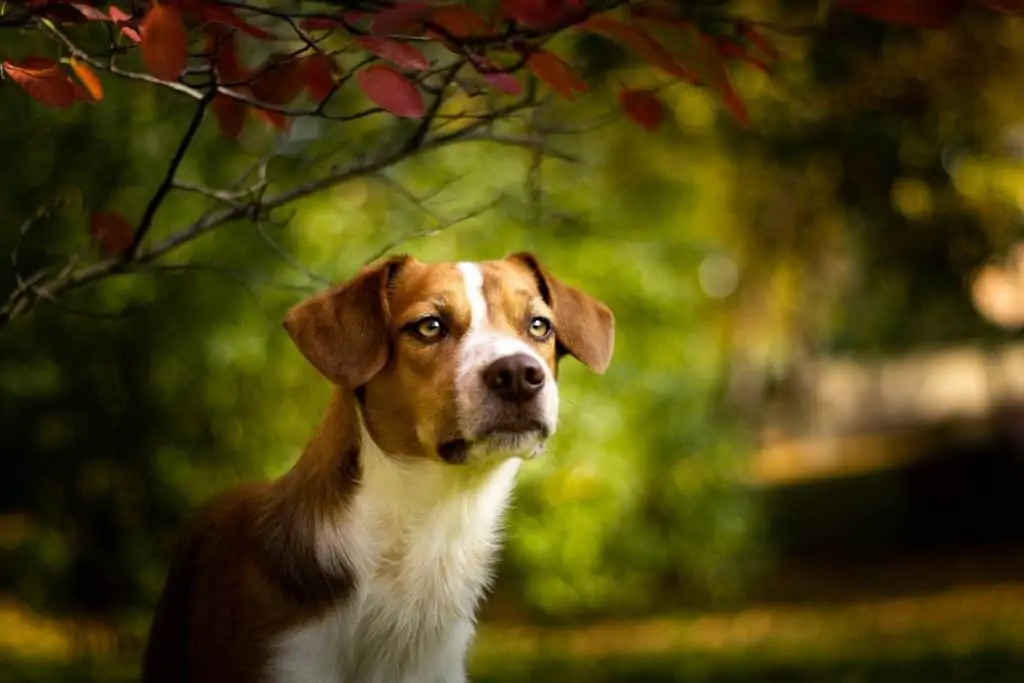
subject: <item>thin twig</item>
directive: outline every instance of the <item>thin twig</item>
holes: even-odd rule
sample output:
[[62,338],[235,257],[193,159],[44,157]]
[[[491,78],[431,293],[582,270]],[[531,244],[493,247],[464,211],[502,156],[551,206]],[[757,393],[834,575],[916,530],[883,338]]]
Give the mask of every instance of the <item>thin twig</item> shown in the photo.
[[26,289],[32,285],[25,282],[20,272],[19,260],[20,252],[29,233],[39,224],[49,219],[50,215],[50,210],[46,207],[40,207],[35,214],[24,222],[20,227],[18,231],[18,239],[11,253],[10,260],[13,273],[15,277],[18,288],[22,288]]
[[446,91],[450,84],[454,81],[465,62],[463,60],[459,60],[445,70],[442,76],[442,82],[430,106],[406,144],[407,149],[414,150],[421,146],[427,136],[435,118],[446,98]]
[[381,172],[371,176],[372,179],[383,183],[395,191],[409,203],[417,208],[434,220],[442,223],[442,218],[426,205],[427,203],[437,197],[457,180],[461,179],[465,176],[461,175],[456,179],[450,179],[445,181],[438,187],[425,196],[420,197],[416,195],[402,184],[385,173]]
[[194,272],[204,272],[223,276],[238,283],[249,287],[253,284],[259,285],[266,288],[309,293],[316,291],[317,287],[311,284],[294,284],[272,281],[241,270],[222,265],[203,263],[175,263],[171,264],[153,263],[146,266],[138,271],[139,274],[150,274],[155,275]]
[[292,256],[279,245],[266,231],[263,224],[265,221],[257,219],[255,223],[258,233],[264,241],[279,257],[283,261],[311,281],[324,285],[331,285],[331,280],[313,272],[304,266],[299,260]]
[[456,218],[431,227],[422,229],[400,237],[388,243],[372,255],[365,261],[364,265],[372,262],[382,257],[395,248],[414,240],[437,235],[466,221],[479,216],[494,208],[499,203],[500,199],[496,199]]
[[210,88],[205,94],[197,107],[189,124],[170,162],[168,169],[146,208],[135,232],[130,246],[124,253],[125,259],[132,259],[152,225],[155,215],[173,186],[175,175],[197,132],[207,109],[216,94],[216,89]]
[[244,204],[240,201],[252,195],[252,187],[242,191],[233,191],[219,190],[200,185],[175,180],[172,184],[172,189],[204,196],[234,207]]
[[507,146],[518,147],[528,150],[536,157],[552,157],[570,163],[580,163],[580,159],[568,153],[549,148],[544,144],[544,140],[540,138],[521,137],[512,135],[494,134],[467,135],[460,140],[464,142],[487,142]]
[[400,183],[383,173],[378,173],[373,176],[373,178],[383,183],[396,192],[410,204],[414,206],[432,219],[440,221],[440,217],[431,209],[427,206],[425,200],[418,197]]

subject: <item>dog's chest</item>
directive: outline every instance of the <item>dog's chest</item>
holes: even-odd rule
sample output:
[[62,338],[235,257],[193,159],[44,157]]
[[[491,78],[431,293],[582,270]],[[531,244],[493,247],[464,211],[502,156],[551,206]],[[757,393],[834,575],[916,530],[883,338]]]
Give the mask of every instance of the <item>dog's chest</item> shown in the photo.
[[276,683],[316,682],[321,683],[458,683],[462,680],[465,654],[472,637],[475,607],[489,579],[501,521],[518,462],[509,461],[473,488],[452,494],[431,479],[430,472],[382,471],[367,473],[366,487],[372,494],[356,500],[349,516],[335,529],[326,531],[320,561],[332,562],[328,546],[356,572],[356,590],[351,597],[330,612],[290,633],[280,643],[275,663]]

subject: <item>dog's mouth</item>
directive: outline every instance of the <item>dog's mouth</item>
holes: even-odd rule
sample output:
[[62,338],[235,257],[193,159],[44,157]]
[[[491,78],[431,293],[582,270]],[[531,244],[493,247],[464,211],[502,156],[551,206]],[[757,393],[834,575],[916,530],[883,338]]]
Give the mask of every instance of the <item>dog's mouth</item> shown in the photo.
[[550,427],[540,420],[532,418],[515,418],[494,423],[470,439],[464,438],[455,439],[438,444],[438,453],[442,460],[451,464],[462,464],[468,459],[471,448],[475,445],[484,445],[488,450],[509,452],[513,452],[535,448],[550,436]]

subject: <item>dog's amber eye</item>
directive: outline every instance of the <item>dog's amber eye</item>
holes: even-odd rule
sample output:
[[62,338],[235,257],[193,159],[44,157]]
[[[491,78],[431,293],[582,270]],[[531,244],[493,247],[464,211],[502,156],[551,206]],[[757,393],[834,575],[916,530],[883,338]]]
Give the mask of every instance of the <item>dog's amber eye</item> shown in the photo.
[[410,328],[415,335],[422,340],[427,341],[433,341],[441,338],[445,335],[447,331],[441,319],[435,316],[429,316],[416,321]]
[[551,321],[544,317],[537,316],[532,318],[528,329],[531,336],[535,339],[541,341],[546,340],[550,335],[552,331],[552,326]]

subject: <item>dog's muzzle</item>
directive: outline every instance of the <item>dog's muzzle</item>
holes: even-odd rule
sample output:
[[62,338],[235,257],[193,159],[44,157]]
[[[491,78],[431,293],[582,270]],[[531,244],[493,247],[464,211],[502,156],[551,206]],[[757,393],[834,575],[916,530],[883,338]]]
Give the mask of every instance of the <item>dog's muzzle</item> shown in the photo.
[[469,394],[469,400],[464,401],[463,409],[471,414],[464,422],[463,437],[440,444],[438,451],[442,459],[451,463],[465,462],[474,450],[484,453],[503,453],[522,456],[533,455],[554,431],[557,406],[557,390],[545,365],[533,353],[517,352],[496,358],[479,370],[472,386],[460,388]]

